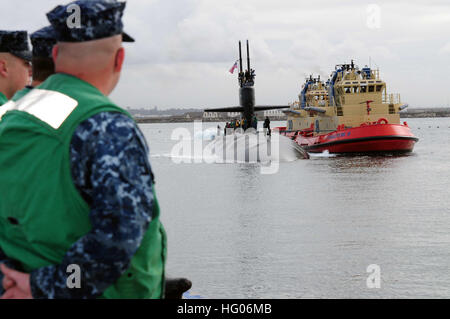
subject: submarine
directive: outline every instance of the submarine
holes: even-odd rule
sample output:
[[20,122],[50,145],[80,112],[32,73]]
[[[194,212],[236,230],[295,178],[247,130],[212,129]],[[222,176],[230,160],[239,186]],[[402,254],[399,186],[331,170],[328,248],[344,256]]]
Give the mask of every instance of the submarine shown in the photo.
[[239,41],[239,72],[238,76],[239,88],[239,101],[240,106],[236,107],[217,108],[211,109],[205,109],[204,112],[216,112],[220,113],[235,112],[241,112],[248,126],[243,129],[252,128],[253,118],[256,112],[277,109],[286,109],[290,106],[255,106],[255,91],[254,87],[255,83],[255,70],[251,69],[250,60],[250,55],[249,40],[246,41],[247,55],[247,70],[243,70],[242,47],[241,41]]
[[[255,76],[256,78],[255,70],[251,68],[250,53],[249,40],[246,41],[247,61],[247,69],[244,71],[242,53],[242,44],[239,40],[239,72],[238,76],[239,90],[239,106],[235,107],[205,109],[204,112],[215,112],[219,113],[238,112],[242,113],[242,117],[245,121],[245,124],[242,128],[246,134],[256,134],[252,129],[256,123],[254,123],[255,116],[255,112],[279,109],[286,109],[290,106],[279,105],[281,106],[255,106]],[[300,146],[296,142],[295,145],[290,149],[294,149],[298,158],[309,159],[309,154]],[[270,138],[269,136],[266,143],[270,143]]]

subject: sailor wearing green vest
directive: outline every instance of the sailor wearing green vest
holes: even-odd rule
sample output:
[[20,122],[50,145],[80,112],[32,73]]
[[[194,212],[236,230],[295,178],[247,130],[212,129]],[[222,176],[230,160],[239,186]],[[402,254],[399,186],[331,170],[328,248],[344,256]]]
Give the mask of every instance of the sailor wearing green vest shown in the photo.
[[56,42],[56,35],[52,26],[47,26],[31,34],[30,37],[32,45],[32,83],[16,93],[12,99],[16,101],[22,97],[35,87],[39,85],[54,73],[54,62],[52,56],[52,50]]
[[26,31],[0,31],[0,107],[10,99],[11,99],[16,92],[24,88],[29,83],[31,70],[30,68],[31,54],[29,49],[28,34]]
[[162,298],[164,294],[164,274],[166,255],[166,236],[159,218],[159,208],[154,188],[152,169],[148,160],[148,150],[144,137],[128,113],[107,98],[118,82],[124,59],[122,41],[133,42],[132,38],[123,32],[122,15],[126,3],[111,0],[85,0],[73,2],[81,8],[81,28],[69,28],[67,20],[72,11],[66,6],[59,6],[47,15],[56,32],[58,43],[53,50],[56,74],[49,77],[46,81],[17,101],[10,101],[4,107],[8,112],[0,113],[0,259],[5,299],[22,298]]
[[7,102],[8,100],[6,96],[1,92],[0,93],[0,106],[1,106]]

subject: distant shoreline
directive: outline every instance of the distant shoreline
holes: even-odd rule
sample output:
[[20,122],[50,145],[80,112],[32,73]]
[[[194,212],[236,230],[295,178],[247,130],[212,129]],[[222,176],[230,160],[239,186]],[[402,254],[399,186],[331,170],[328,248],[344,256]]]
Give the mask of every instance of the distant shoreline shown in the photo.
[[[232,118],[207,119],[199,118],[183,118],[175,117],[177,118],[167,117],[137,117],[135,119],[137,123],[142,124],[168,123],[190,123],[195,121],[210,122],[227,122],[232,120]],[[450,117],[450,110],[446,111],[434,112],[427,112],[401,113],[400,116],[402,118],[443,118]],[[273,121],[286,121],[286,118],[280,118],[272,117],[274,118],[268,117]]]
[[402,118],[441,118],[450,117],[450,111],[444,111],[442,112],[431,112],[411,113],[401,113],[400,116]]

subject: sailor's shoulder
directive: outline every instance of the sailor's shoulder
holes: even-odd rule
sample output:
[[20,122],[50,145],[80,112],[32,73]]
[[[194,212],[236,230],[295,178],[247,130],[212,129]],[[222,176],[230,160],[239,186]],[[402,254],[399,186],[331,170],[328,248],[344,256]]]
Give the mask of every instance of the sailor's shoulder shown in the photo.
[[123,113],[114,111],[104,111],[93,115],[83,121],[78,127],[92,132],[104,134],[111,134],[128,135],[136,132],[137,126],[133,119]]
[[5,95],[1,92],[0,93],[0,106],[1,106],[7,102],[8,100]]
[[2,119],[4,115],[10,111],[17,111],[20,113],[26,113],[40,120],[53,128],[53,129],[58,130],[78,105],[77,101],[68,96],[55,91],[44,90],[40,89],[33,89],[14,99],[5,104],[0,113],[0,119]]
[[[71,153],[73,158],[78,159],[82,161],[89,160],[95,169],[96,175],[92,178],[102,180],[103,177],[97,175],[112,174],[116,174],[117,170],[126,170],[129,174],[132,170],[132,175],[136,175],[148,164],[143,159],[147,158],[148,150],[146,143],[138,128],[133,120],[121,113],[107,112],[101,112],[87,119],[78,126],[73,135],[71,142]],[[71,159],[73,163],[79,161]]]
[[23,89],[15,93],[15,94],[11,100],[13,101],[17,101],[23,97],[30,92],[33,88],[33,87],[28,86]]
[[100,142],[105,144],[105,148],[112,148],[121,147],[127,144],[137,141],[146,144],[141,139],[143,138],[137,125],[129,116],[119,112],[106,111],[98,113],[88,118],[79,124],[74,133],[73,141],[80,143],[88,142],[90,143],[97,144]]

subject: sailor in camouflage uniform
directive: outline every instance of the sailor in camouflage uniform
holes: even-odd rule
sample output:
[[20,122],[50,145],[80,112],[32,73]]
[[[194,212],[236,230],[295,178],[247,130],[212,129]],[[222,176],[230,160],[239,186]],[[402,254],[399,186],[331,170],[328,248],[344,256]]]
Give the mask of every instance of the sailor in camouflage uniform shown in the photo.
[[0,31],[0,106],[6,103],[18,91],[24,88],[29,83],[30,77],[30,69],[31,53],[29,48],[28,35],[27,31]]
[[17,92],[12,99],[16,101],[22,97],[35,87],[39,85],[43,82],[50,76],[54,74],[54,62],[52,56],[52,50],[56,42],[56,35],[52,26],[47,26],[31,34],[30,37],[32,45],[32,75],[33,79],[31,85],[27,85],[23,90]]
[[[66,22],[69,17],[68,6],[59,6],[46,15],[55,30],[58,43],[53,51],[56,73],[17,101],[10,101],[4,107],[8,110],[0,114],[0,254],[1,271],[5,274],[3,298],[161,298],[164,294],[164,274],[166,255],[166,236],[159,218],[159,208],[154,187],[152,170],[148,158],[148,148],[144,137],[129,114],[106,97],[114,88],[119,77],[124,57],[121,41],[135,41],[123,31],[122,16],[126,3],[110,0],[73,1],[81,10],[81,28],[70,28]],[[68,285],[77,268],[81,270],[80,285]]]

